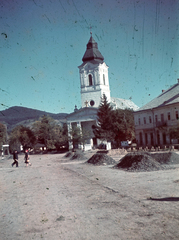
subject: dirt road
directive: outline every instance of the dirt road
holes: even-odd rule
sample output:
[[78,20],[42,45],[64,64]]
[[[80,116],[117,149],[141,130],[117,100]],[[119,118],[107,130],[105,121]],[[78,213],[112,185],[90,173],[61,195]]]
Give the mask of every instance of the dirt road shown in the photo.
[[63,158],[64,154],[48,155],[31,155],[32,167],[25,167],[23,156],[19,156],[19,168],[11,167],[12,159],[8,159],[0,160],[0,240],[22,240],[39,239],[56,240],[60,239],[67,240],[91,240],[138,239],[152,240],[169,239],[179,239],[179,168],[169,170],[150,172],[133,173],[111,168],[113,166],[95,166],[83,163],[85,161],[71,161]]

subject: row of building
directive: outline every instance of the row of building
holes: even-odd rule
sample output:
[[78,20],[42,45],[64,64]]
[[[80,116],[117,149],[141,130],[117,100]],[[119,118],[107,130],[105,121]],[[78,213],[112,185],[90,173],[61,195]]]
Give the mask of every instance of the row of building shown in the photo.
[[[177,143],[177,140],[170,138],[169,129],[174,126],[177,126],[179,115],[179,81],[167,90],[162,90],[162,93],[144,106],[140,108],[130,100],[118,98],[114,98],[110,96],[110,90],[108,74],[108,67],[104,61],[104,58],[98,49],[98,43],[93,39],[92,32],[86,47],[86,50],[82,59],[83,63],[79,67],[81,94],[81,106],[79,109],[75,106],[74,112],[68,115],[67,120],[69,136],[71,131],[75,127],[79,127],[82,131],[87,130],[89,134],[89,138],[84,145],[84,150],[88,150],[99,145],[101,141],[95,138],[91,127],[97,123],[97,111],[103,94],[104,93],[114,109],[134,109],[134,117],[136,138],[138,146],[162,146]],[[68,148],[73,149],[72,142]],[[110,143],[106,143],[108,148],[110,148]]]
[[151,101],[136,111],[134,113],[135,128],[136,136],[137,141],[139,146],[162,146],[166,145],[177,144],[178,140],[171,138],[170,133],[171,128],[178,125],[179,121],[179,79],[177,83],[173,85],[173,86],[166,90],[162,90],[162,93]]

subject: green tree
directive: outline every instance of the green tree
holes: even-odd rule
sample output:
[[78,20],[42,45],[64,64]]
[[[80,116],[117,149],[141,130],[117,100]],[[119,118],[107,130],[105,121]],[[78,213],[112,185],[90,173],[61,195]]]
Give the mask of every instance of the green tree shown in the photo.
[[93,125],[93,132],[96,138],[101,139],[102,141],[106,140],[107,141],[112,141],[114,137],[114,134],[112,130],[111,132],[112,124],[112,111],[113,113],[112,107],[108,101],[107,102],[107,98],[104,93],[102,99],[101,97],[101,101],[97,114],[97,126]]
[[45,145],[46,148],[50,150],[55,149],[59,150],[62,146],[68,147],[68,133],[66,124],[65,124],[62,126],[56,123],[56,121],[52,118],[48,116],[45,115],[42,117],[37,121],[33,124],[33,130],[36,136],[38,142]]
[[179,124],[176,125],[178,126],[173,126],[173,127],[169,129],[170,138],[173,139],[178,139],[179,141]]
[[133,110],[127,109],[117,109],[112,112],[112,124],[111,131],[112,131],[114,135],[114,139],[118,148],[120,145],[121,141],[131,140],[135,139],[135,131],[133,114]]
[[6,143],[7,139],[6,138],[7,134],[6,127],[4,124],[0,123],[0,150],[2,146],[2,145]]
[[11,131],[9,142],[10,146],[10,150],[12,151],[16,149],[20,149],[19,148],[21,144],[23,147],[23,149],[30,148],[32,148],[34,145],[36,141],[35,135],[34,134],[32,130],[28,127],[21,125],[17,126]]
[[70,135],[69,140],[69,142],[72,144],[73,148],[74,150],[74,148],[78,148],[78,144],[80,144],[80,128],[76,126],[73,126],[69,131],[69,137]]
[[52,118],[48,116],[45,115],[42,117],[37,121],[33,124],[33,130],[37,139],[37,140],[39,143],[44,144],[47,149],[55,149],[55,120]]
[[122,141],[135,139],[135,131],[133,114],[133,110],[127,109],[121,109],[113,110],[105,95],[103,95],[97,114],[97,124],[95,127],[93,124],[93,130],[95,137],[102,140],[103,141],[105,140],[113,142],[119,147],[121,142]]
[[55,133],[54,144],[57,150],[59,150],[63,147],[68,148],[68,133],[67,124],[63,124],[63,126],[61,126],[57,125],[55,128]]

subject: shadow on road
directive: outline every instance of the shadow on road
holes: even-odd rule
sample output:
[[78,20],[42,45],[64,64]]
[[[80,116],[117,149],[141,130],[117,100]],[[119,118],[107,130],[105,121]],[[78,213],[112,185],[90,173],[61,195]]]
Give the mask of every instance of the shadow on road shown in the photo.
[[179,197],[168,197],[164,198],[149,198],[146,200],[160,201],[179,201]]

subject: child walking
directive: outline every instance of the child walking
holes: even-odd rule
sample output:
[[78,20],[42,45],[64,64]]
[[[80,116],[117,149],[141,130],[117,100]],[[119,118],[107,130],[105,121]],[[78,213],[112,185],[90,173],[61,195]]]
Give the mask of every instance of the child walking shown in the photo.
[[29,166],[33,165],[29,162],[29,154],[28,150],[25,150],[25,160],[26,166],[31,165]]

